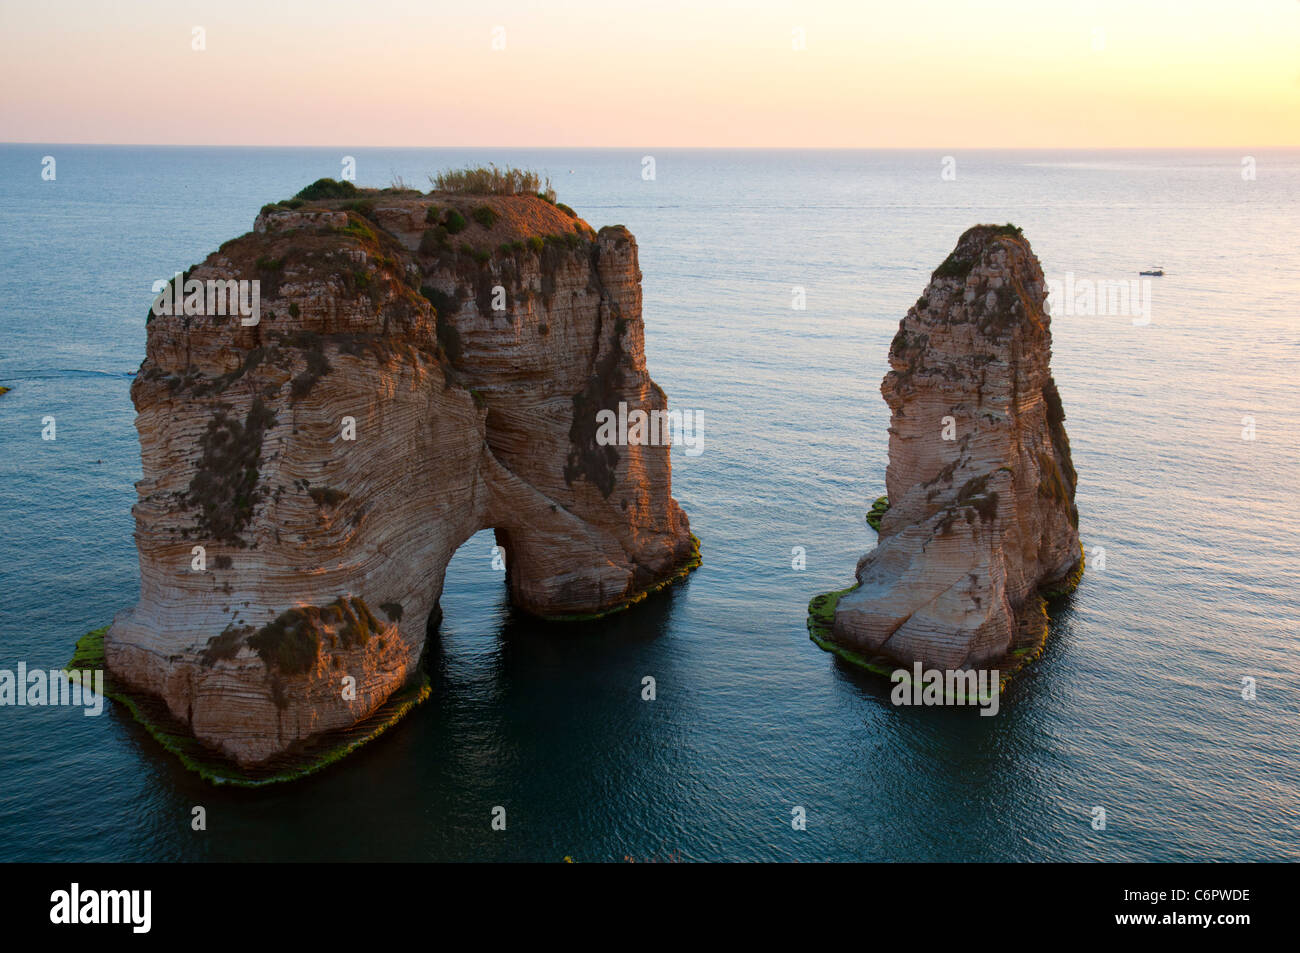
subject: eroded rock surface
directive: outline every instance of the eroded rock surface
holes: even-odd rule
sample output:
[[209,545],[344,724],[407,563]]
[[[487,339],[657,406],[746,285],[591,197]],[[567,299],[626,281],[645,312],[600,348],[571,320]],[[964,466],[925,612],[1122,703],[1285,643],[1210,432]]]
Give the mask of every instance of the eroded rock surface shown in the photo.
[[878,545],[857,564],[857,587],[841,596],[836,605],[830,639],[860,655],[943,669],[985,667],[1042,633],[1042,592],[1072,588],[1083,565],[1074,495],[1076,482],[1059,394],[1050,372],[1050,320],[1044,308],[1046,288],[1040,265],[1017,228],[978,226],[967,231],[902,322],[889,352],[891,368],[880,389],[891,410],[887,491],[890,506],[880,523]]
[[[354,201],[290,202],[264,208],[252,232],[226,243],[185,278],[260,280],[260,321],[245,327],[238,315],[151,316],[146,357],[132,388],[144,466],[135,513],[142,580],[140,602],[117,616],[104,642],[107,668],[134,690],[157,694],[194,735],[243,765],[258,764],[313,736],[363,720],[415,674],[451,554],[476,531],[493,527],[506,556],[511,600],[541,616],[609,610],[674,573],[696,552],[686,516],[672,497],[667,446],[604,447],[596,444],[594,416],[600,408],[665,409],[666,397],[645,371],[637,243],[621,225],[594,232],[581,218],[540,198],[386,191],[361,193]],[[192,570],[196,545],[205,549],[206,570]],[[354,699],[340,690],[348,675],[357,680]]]

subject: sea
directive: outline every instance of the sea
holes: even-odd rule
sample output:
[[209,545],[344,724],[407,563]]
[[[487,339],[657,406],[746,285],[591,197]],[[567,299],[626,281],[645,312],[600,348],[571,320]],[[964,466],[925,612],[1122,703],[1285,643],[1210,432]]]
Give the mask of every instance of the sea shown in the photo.
[[[0,144],[0,386],[0,545],[0,669],[62,667],[79,637],[137,600],[139,575],[131,512],[141,468],[129,387],[142,359],[152,286],[251,228],[259,208],[353,165],[358,186],[423,186],[439,170],[490,163],[534,168],[591,225],[625,224],[639,240],[648,369],[676,407],[700,414],[703,452],[673,451],[673,489],[702,545],[703,565],[684,583],[606,621],[552,626],[512,611],[487,531],[465,542],[448,568],[441,627],[429,660],[433,696],[391,732],[315,777],[257,790],[213,787],[185,770],[114,702],[97,718],[71,707],[0,707],[0,860],[89,861],[1268,861],[1300,859],[1300,152],[1292,150],[1130,151],[878,151],[212,148]],[[897,324],[969,225],[1009,222],[1022,227],[1055,290],[1053,363],[1079,478],[1077,501],[1088,570],[1076,594],[1054,607],[1046,654],[1008,688],[995,718],[971,708],[895,707],[887,680],[847,667],[807,638],[808,598],[850,584],[856,560],[876,542],[863,516],[885,487],[888,411],[878,391]]]

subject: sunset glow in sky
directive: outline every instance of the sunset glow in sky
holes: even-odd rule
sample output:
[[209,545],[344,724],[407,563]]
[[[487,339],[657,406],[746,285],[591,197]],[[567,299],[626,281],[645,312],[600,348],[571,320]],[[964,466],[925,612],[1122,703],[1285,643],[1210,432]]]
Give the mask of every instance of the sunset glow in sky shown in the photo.
[[[0,141],[225,145],[809,147],[1262,147],[1300,144],[1300,4],[1294,0],[1137,0],[1058,4],[1049,0],[711,3],[706,10],[678,0],[460,3],[383,0],[200,3],[132,0],[118,4],[4,1],[0,16]],[[194,28],[202,27],[205,50],[192,49]],[[496,27],[504,28],[504,49],[492,49]]]

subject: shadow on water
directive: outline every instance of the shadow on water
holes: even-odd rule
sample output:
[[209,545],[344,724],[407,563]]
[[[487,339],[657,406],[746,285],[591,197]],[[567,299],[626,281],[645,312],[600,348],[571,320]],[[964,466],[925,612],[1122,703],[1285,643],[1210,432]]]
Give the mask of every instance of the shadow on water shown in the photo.
[[666,635],[670,630],[675,608],[690,583],[686,580],[627,609],[596,620],[564,622],[547,621],[510,607],[498,632],[503,648],[503,655],[508,665],[526,665],[540,657],[580,653],[599,661],[616,657],[630,646],[652,642]]
[[[630,607],[600,619],[576,621],[550,621],[511,606],[505,586],[499,589],[499,603],[484,614],[484,606],[474,605],[472,617],[455,605],[455,619],[430,619],[422,663],[433,684],[434,698],[454,699],[459,691],[504,698],[514,689],[545,677],[560,685],[617,676],[612,673],[649,654],[670,667],[674,659],[665,646],[654,647],[673,628],[673,620],[690,583],[689,578]],[[444,594],[442,602],[449,606],[457,594]]]
[[[909,854],[885,858],[903,860],[937,860],[959,856],[985,860],[1048,859],[1053,845],[1027,842],[1022,835],[1039,815],[1061,810],[1051,794],[1052,775],[1068,771],[1067,759],[1056,740],[1041,735],[1042,704],[1060,705],[1061,686],[1054,676],[1070,651],[1074,610],[1070,595],[1049,603],[1049,632],[1045,654],[1014,678],[1001,695],[996,715],[982,715],[980,706],[893,704],[893,682],[832,655],[837,682],[859,699],[873,703],[862,724],[871,756],[850,768],[863,789],[885,793],[874,800],[868,816],[879,820],[884,843],[909,843]],[[882,778],[906,778],[902,786],[882,785]]]

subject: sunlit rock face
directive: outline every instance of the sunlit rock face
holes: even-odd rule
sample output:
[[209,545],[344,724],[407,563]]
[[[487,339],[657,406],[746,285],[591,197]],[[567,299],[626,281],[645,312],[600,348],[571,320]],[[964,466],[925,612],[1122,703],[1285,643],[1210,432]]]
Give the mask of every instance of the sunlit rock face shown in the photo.
[[140,602],[117,616],[104,642],[108,670],[132,689],[158,695],[196,737],[243,765],[255,765],[317,735],[366,718],[415,674],[451,554],[476,531],[492,527],[504,551],[511,600],[540,616],[596,613],[618,605],[673,574],[695,552],[687,518],[671,495],[669,450],[666,445],[606,446],[596,440],[595,414],[603,408],[666,409],[666,397],[646,372],[636,242],[621,225],[596,232],[567,210],[532,196],[493,197],[389,191],[360,193],[356,201],[298,202],[265,207],[252,232],[226,243],[185,276],[196,281],[257,279],[261,291],[256,322],[240,314],[163,314],[150,316],[146,358],[132,387],[144,468],[134,512],[142,578]]
[[1041,591],[1068,588],[1080,571],[1082,558],[1074,499],[1076,482],[1059,394],[1050,372],[1051,339],[1043,272],[1027,241],[1012,227],[978,226],[967,231],[902,322],[889,352],[891,368],[880,389],[891,410],[887,486],[890,508],[881,521],[878,545],[857,564],[857,588],[839,598],[832,627],[832,640],[859,653],[944,669],[985,666],[1005,657],[1030,626],[1042,627]]

